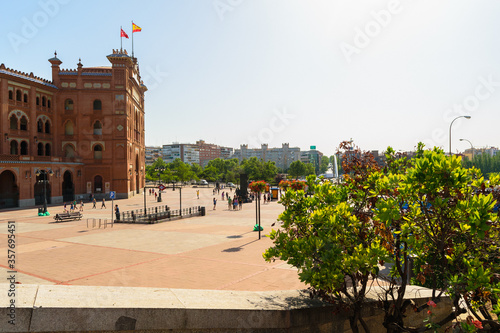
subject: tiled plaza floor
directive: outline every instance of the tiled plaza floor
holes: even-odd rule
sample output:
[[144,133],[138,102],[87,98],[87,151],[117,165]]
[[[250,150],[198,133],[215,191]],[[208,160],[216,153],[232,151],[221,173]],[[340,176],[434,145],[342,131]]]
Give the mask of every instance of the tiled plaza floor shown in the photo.
[[[0,272],[7,274],[7,221],[16,221],[16,258],[17,280],[23,284],[57,284],[202,289],[265,291],[272,290],[302,289],[306,286],[299,281],[296,270],[280,261],[266,263],[261,254],[273,244],[266,236],[283,207],[275,202],[261,206],[262,239],[258,240],[258,233],[252,231],[255,223],[255,203],[244,204],[242,211],[230,211],[227,207],[227,201],[222,201],[219,192],[216,210],[212,209],[213,194],[211,188],[200,188],[200,200],[196,196],[196,188],[186,187],[182,192],[183,207],[202,206],[207,207],[207,215],[151,225],[114,224],[113,228],[87,228],[87,218],[111,218],[111,201],[107,202],[108,209],[100,209],[100,202],[95,210],[86,202],[82,221],[55,223],[53,217],[63,209],[62,205],[48,206],[52,216],[38,217],[36,208],[0,211],[0,254]],[[146,195],[147,208],[159,205],[169,205],[173,210],[179,207],[179,192],[165,191],[162,204],[155,202],[153,196]],[[114,201],[122,211],[144,208],[144,196],[138,195],[130,199]]]

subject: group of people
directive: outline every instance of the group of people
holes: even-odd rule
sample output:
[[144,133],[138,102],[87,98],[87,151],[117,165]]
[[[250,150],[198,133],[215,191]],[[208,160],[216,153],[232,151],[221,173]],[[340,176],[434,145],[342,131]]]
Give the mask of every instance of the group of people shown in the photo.
[[[70,207],[68,211],[68,203],[64,203],[63,210],[65,212],[73,212],[77,210],[78,209],[78,205],[76,200],[70,202]],[[84,204],[83,200],[80,200],[79,207],[79,211],[82,212],[83,212],[84,208]],[[95,196],[92,200],[93,205],[92,209],[96,209],[97,202],[95,198]],[[101,209],[106,208],[105,200],[103,197],[101,204]]]
[[[228,210],[242,210],[243,198],[237,196],[235,195],[232,199],[229,195],[229,193],[223,191],[221,195],[221,197],[223,201],[227,198],[228,206]],[[213,199],[213,210],[216,210],[217,200],[216,196]]]
[[157,200],[158,192],[153,189],[150,188],[149,191],[149,195],[154,195],[155,199],[155,201]]
[[243,199],[240,197],[234,196],[233,200],[229,195],[227,195],[228,207],[229,210],[233,209],[234,210],[240,210],[242,209]]
[[[261,200],[262,198],[264,204],[269,203],[271,202],[272,198],[271,194],[269,193],[263,193],[261,197]],[[252,201],[255,200],[258,194],[252,192],[251,194],[250,192],[250,198]]]
[[[92,209],[96,209],[96,206],[97,202],[95,198],[93,198],[93,205]],[[106,208],[105,201],[104,197],[102,200],[101,209],[104,208]]]
[[[75,200],[70,203],[70,207],[69,211],[68,211],[67,204],[68,203],[64,203],[63,211],[65,212],[73,212],[77,210],[77,201]],[[84,204],[82,199],[80,202],[79,212],[83,212],[83,210]]]

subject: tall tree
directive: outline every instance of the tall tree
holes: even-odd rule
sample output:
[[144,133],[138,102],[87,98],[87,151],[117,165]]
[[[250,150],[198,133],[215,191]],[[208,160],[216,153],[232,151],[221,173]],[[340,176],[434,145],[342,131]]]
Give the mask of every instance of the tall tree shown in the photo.
[[322,156],[320,163],[320,171],[318,171],[322,174],[324,173],[328,170],[329,162],[330,164],[330,159],[326,156]]
[[302,161],[298,160],[291,163],[288,170],[288,174],[293,178],[297,179],[301,176],[305,175],[306,168],[304,163]]
[[195,175],[191,168],[188,164],[183,162],[181,159],[178,158],[168,165],[168,167],[173,174],[173,178],[178,181],[183,181],[181,182],[192,180],[195,176]]
[[315,166],[311,163],[306,163],[305,162],[304,167],[305,165],[304,176],[315,175]]

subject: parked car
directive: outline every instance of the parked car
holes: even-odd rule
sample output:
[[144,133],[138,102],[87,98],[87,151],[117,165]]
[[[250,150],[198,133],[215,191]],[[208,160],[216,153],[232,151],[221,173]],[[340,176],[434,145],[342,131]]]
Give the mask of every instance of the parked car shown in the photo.
[[208,186],[209,185],[207,181],[203,179],[200,179],[199,183],[198,181],[198,185],[204,185]]
[[236,185],[231,182],[229,182],[225,185],[227,186],[225,187],[236,188]]

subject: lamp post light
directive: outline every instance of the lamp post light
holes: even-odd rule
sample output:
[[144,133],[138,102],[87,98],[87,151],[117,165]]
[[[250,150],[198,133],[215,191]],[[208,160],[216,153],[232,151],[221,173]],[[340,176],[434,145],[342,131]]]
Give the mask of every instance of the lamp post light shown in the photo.
[[472,143],[470,143],[472,142],[466,139],[458,139],[461,141],[467,141],[471,146],[472,155],[471,160],[473,166],[474,151],[474,148]]
[[37,169],[36,174],[39,178],[41,175],[43,179],[39,180],[39,182],[43,182],[44,186],[44,198],[43,213],[46,214],[47,212],[47,196],[46,185],[48,181],[47,176],[47,174],[51,176],[54,174],[52,170],[49,169],[49,171],[41,170]]
[[449,134],[449,150],[450,158],[452,155],[452,137],[451,132],[452,126],[455,120],[459,119],[460,118],[464,118],[469,119],[472,117],[468,115],[464,115],[466,116],[459,116],[452,120],[451,125],[450,123]]

